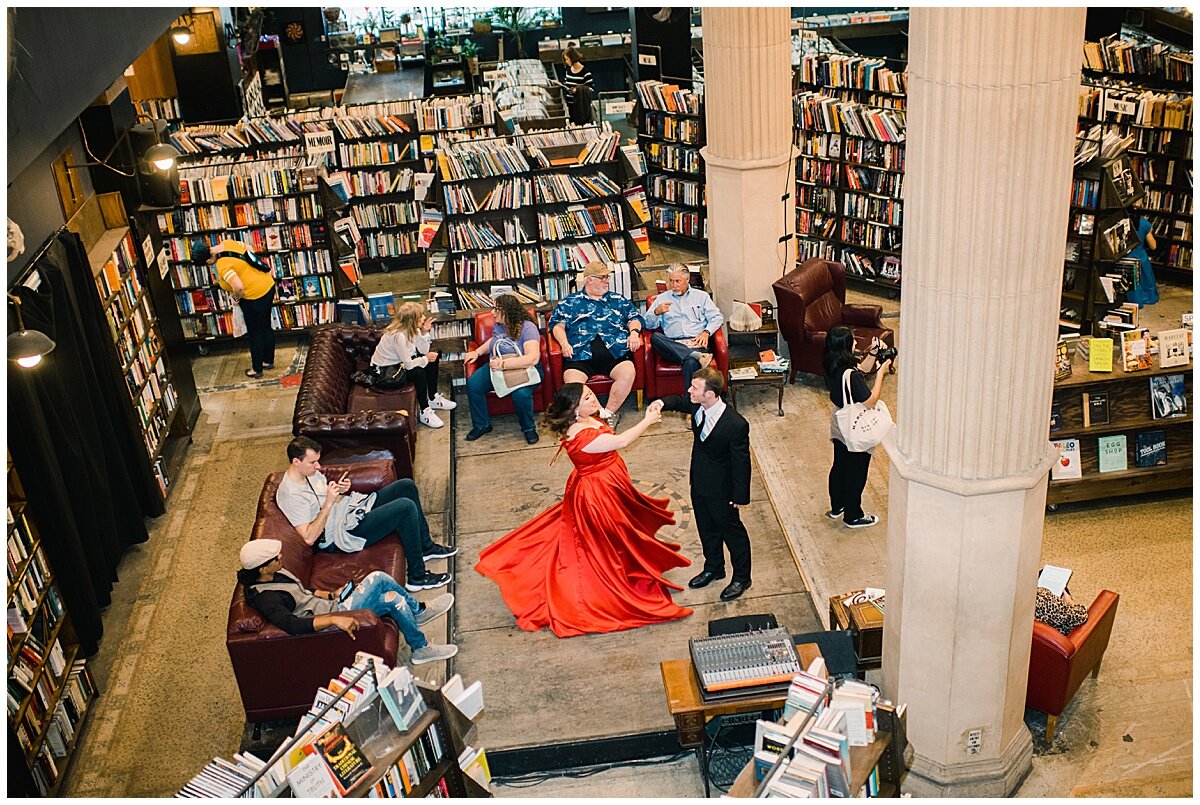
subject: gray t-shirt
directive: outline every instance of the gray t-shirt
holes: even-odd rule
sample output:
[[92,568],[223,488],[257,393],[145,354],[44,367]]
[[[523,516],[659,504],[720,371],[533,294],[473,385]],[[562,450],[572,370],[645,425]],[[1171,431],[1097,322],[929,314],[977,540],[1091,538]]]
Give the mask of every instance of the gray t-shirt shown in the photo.
[[[373,507],[377,494],[365,495],[361,493],[351,492],[337,499],[327,520],[322,538],[317,543],[317,547],[324,550],[333,547],[344,552],[357,552],[365,546],[365,540],[349,533]],[[323,473],[319,472],[300,482],[293,481],[290,475],[285,475],[278,488],[276,495],[276,503],[294,527],[304,526],[316,520],[325,501],[327,480]]]

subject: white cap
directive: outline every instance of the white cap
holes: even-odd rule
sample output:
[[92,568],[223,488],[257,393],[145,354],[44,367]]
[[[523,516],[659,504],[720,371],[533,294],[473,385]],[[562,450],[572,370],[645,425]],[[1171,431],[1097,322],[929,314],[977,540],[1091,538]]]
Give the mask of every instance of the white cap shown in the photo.
[[240,560],[244,569],[249,570],[254,570],[264,565],[280,555],[282,544],[278,539],[258,539],[245,543],[240,552]]

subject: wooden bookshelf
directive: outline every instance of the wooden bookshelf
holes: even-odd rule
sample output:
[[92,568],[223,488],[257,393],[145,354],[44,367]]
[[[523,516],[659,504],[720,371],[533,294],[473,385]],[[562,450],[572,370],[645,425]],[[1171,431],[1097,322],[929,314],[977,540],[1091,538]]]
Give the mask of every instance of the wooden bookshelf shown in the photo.
[[677,239],[691,245],[707,245],[707,199],[704,162],[700,152],[706,142],[706,129],[702,94],[654,80],[641,81],[635,86],[638,96],[638,142],[648,168],[644,184],[650,213],[649,230],[668,241]]
[[[41,536],[25,501],[20,479],[10,462],[8,469],[8,656],[9,724],[12,738],[18,742],[25,767],[39,795],[51,797],[58,795],[97,690],[85,660],[78,656],[78,641],[69,613],[65,610],[55,577],[45,555]],[[18,771],[10,767],[10,795]]]
[[[1193,420],[1192,365],[1124,373],[1118,351],[1112,373],[1089,372],[1087,361],[1077,354],[1072,356],[1072,375],[1055,383],[1052,403],[1058,410],[1062,426],[1049,432],[1050,441],[1079,440],[1081,479],[1050,479],[1046,500],[1052,509],[1060,503],[1189,488],[1192,482]],[[1154,418],[1150,387],[1151,378],[1182,374],[1185,380],[1187,415],[1173,418]],[[1099,437],[1126,434],[1127,470],[1100,473],[1098,459]],[[1138,467],[1137,435],[1162,430],[1166,452],[1166,465]],[[1091,396],[1107,394],[1109,421],[1084,427],[1083,393]]]

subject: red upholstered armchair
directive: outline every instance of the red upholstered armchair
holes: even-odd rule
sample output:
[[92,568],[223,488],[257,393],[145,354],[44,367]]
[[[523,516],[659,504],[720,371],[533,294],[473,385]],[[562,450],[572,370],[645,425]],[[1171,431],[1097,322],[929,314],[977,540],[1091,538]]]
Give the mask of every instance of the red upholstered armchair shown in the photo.
[[[544,336],[549,345],[552,386],[551,394],[563,385],[563,359],[560,345],[554,337],[549,333]],[[630,356],[635,368],[635,379],[631,389],[636,395],[637,409],[642,409],[645,386],[645,360],[644,353],[640,351]],[[603,400],[611,388],[613,381],[606,375],[592,375],[585,384],[599,397]],[[648,335],[643,332],[643,341],[648,342]]]
[[[543,411],[553,398],[554,383],[551,379],[550,361],[547,344],[547,337],[543,332],[541,336],[540,353],[540,364],[543,375],[543,381],[533,395],[533,407],[535,412]],[[475,313],[474,320],[474,336],[468,347],[468,351],[474,350],[492,336],[495,320],[494,311],[489,309]],[[514,414],[514,407],[510,397],[499,398],[494,392],[489,391],[486,396],[489,415]],[[480,360],[472,364],[465,364],[465,374],[468,379],[477,371],[488,371],[488,361]]]
[[[649,330],[644,337],[643,349],[646,377],[646,392],[651,399],[686,393],[683,381],[683,372],[681,364],[673,364],[662,360],[650,343]],[[711,338],[714,357],[713,365],[721,372],[723,378],[728,379],[729,360],[726,336],[723,328],[718,328]],[[652,307],[658,294],[647,297],[646,310]]]
[[[293,637],[272,624],[246,601],[243,586],[235,582],[227,624],[227,648],[248,721],[256,722],[299,717],[306,713],[318,688],[337,675],[344,666],[352,664],[356,651],[367,651],[394,663],[401,639],[397,625],[367,610],[350,611],[359,624],[355,639],[336,629]],[[251,539],[270,538],[281,540],[284,567],[310,589],[336,590],[360,572],[382,570],[403,582],[406,568],[402,545],[396,537],[388,537],[356,553],[316,551],[306,544],[275,503],[275,495],[284,472],[269,475],[260,496]],[[327,477],[336,478],[348,472],[353,491],[370,493],[397,479],[392,460],[375,460],[322,468]]]
[[890,346],[894,346],[894,332],[881,323],[882,307],[878,305],[860,305],[846,304],[845,271],[841,264],[817,258],[811,258],[773,283],[777,301],[777,317],[780,329],[789,348],[791,365],[789,383],[794,382],[797,370],[824,376],[822,361],[826,334],[833,326],[844,324],[853,327],[858,350],[868,349],[873,338],[877,337]]
[[1118,594],[1103,589],[1088,609],[1088,620],[1065,636],[1055,629],[1038,621],[1034,620],[1026,702],[1026,706],[1047,713],[1046,741],[1052,741],[1057,720],[1090,671],[1093,677],[1098,675],[1102,658],[1108,645],[1119,600]]

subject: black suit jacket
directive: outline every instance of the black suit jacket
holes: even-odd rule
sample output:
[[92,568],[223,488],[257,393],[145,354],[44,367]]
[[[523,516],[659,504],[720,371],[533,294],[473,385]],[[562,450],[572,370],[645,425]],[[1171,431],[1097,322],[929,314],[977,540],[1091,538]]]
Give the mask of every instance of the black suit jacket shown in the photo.
[[[706,440],[700,440],[700,429],[694,429],[690,476],[692,494],[723,499],[741,505],[749,503],[751,470],[749,447],[749,424],[729,403]],[[694,418],[695,413],[700,407],[684,395],[662,398],[663,409],[686,413]]]

